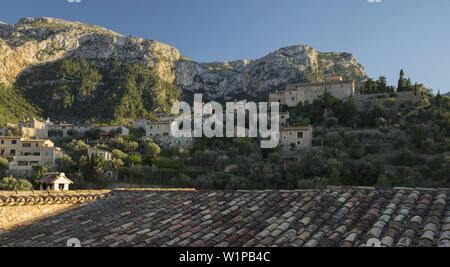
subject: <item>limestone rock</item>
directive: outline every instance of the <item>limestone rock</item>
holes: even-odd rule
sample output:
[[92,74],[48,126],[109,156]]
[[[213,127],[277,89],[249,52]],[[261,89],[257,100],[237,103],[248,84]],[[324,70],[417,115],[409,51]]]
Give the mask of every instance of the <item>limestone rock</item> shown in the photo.
[[365,71],[352,54],[346,53],[321,53],[311,47],[301,45],[282,48],[259,59],[251,60],[240,60],[228,62],[199,63],[186,58],[174,47],[157,41],[122,35],[101,27],[51,18],[23,18],[15,25],[0,23],[0,83],[12,84],[23,71],[33,71],[29,67],[51,62],[68,57],[80,57],[92,61],[114,57],[124,61],[139,62],[152,69],[164,80],[177,84],[184,94],[203,93],[205,98],[221,100],[231,100],[236,98],[261,99],[267,96],[268,92],[281,89],[288,83],[311,81],[311,74],[317,74],[315,78],[325,75],[343,75],[345,79],[354,79],[358,82],[364,81],[367,77]]

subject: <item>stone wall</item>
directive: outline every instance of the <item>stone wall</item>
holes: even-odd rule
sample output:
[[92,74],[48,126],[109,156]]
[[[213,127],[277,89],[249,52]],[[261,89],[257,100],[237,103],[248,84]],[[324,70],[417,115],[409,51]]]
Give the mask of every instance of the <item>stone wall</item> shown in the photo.
[[23,223],[37,219],[42,217],[69,209],[78,207],[84,203],[94,201],[99,198],[103,197],[111,191],[107,190],[83,190],[81,191],[0,191],[0,230],[6,230]]
[[396,101],[397,106],[401,104],[402,103],[410,101],[413,105],[420,101],[421,97],[422,96],[416,96],[414,95],[414,91],[404,91],[402,92],[374,94],[357,95],[353,96],[353,100],[355,105],[358,109],[365,109],[366,107],[366,103],[369,102],[374,102],[375,100],[379,103],[382,104],[387,100],[393,97]]

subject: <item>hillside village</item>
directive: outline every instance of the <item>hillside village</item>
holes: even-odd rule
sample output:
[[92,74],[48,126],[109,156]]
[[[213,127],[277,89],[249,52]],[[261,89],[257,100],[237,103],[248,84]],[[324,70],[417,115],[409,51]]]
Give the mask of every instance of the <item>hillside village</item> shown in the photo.
[[[407,5],[400,1],[363,0],[359,1],[254,1],[119,1],[107,4],[81,0],[25,2],[3,0],[0,27],[0,247],[179,247],[151,254],[151,259],[182,264],[247,263],[278,264],[281,259],[297,263],[299,254],[272,248],[281,247],[450,247],[450,94],[446,75],[449,70],[450,40],[446,35],[450,2]],[[92,25],[64,18],[99,24]]]
[[[271,93],[267,96],[269,102],[278,102],[281,108],[280,119],[280,140],[278,148],[266,150],[258,148],[258,139],[246,138],[212,138],[175,137],[170,134],[170,127],[177,118],[163,115],[156,119],[137,119],[133,124],[110,126],[96,126],[89,124],[75,124],[34,118],[23,121],[17,125],[10,123],[0,130],[0,174],[8,179],[0,185],[10,189],[25,184],[28,189],[40,187],[39,181],[58,172],[66,175],[72,189],[116,187],[120,185],[133,186],[151,186],[193,187],[204,189],[283,189],[306,188],[328,185],[358,185],[443,187],[449,184],[449,154],[450,98],[440,95],[434,96],[421,85],[406,84],[399,90],[370,80],[357,89],[354,80],[343,80],[342,76],[326,76],[323,81],[288,84],[284,90]],[[203,121],[212,114],[203,114]]]

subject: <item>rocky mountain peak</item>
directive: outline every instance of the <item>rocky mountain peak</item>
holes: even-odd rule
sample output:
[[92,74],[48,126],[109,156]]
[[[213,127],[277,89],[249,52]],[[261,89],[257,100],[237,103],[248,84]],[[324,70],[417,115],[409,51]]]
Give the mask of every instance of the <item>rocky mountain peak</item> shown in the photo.
[[164,80],[176,84],[182,92],[188,95],[195,93],[203,93],[207,98],[216,99],[253,98],[263,98],[268,92],[283,88],[287,83],[307,81],[331,74],[340,75],[347,79],[354,79],[359,82],[365,80],[367,76],[363,68],[357,61],[353,55],[348,53],[322,53],[307,45],[296,45],[281,48],[259,59],[239,60],[220,62],[200,63],[187,59],[174,47],[157,41],[134,37],[124,36],[102,27],[52,18],[23,18],[16,24],[0,24],[0,83],[12,84],[21,73],[32,71],[31,67],[49,63],[71,57],[84,58],[93,62],[111,58],[134,63],[138,62],[151,69]]

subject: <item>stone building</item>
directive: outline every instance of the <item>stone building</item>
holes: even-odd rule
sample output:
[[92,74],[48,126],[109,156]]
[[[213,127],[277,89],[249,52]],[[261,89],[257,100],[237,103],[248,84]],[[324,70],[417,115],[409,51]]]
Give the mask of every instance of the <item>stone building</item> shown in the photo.
[[347,81],[342,80],[342,76],[335,76],[331,77],[326,77],[324,82],[304,83],[294,84],[290,84],[286,86],[286,90],[280,92],[276,92],[269,95],[269,102],[275,102],[292,107],[296,106],[300,102],[304,103],[307,101],[310,103],[320,96],[327,92],[336,97],[340,99],[344,99],[351,96],[355,94],[355,81],[351,80]]
[[9,171],[10,171],[17,175],[27,176],[31,174],[33,166],[38,165],[49,167],[54,166],[56,158],[60,157],[64,154],[59,147],[55,147],[53,142],[50,140],[38,140],[28,139],[17,136],[10,137],[2,136],[0,138],[0,156],[9,159]]
[[303,126],[301,127],[288,127],[280,129],[280,135],[279,144],[283,151],[299,150],[312,147],[313,134],[313,130],[312,126]]
[[25,138],[32,139],[41,139],[48,138],[48,127],[51,123],[49,119],[45,120],[41,119],[37,119],[33,118],[22,122],[18,125],[21,127],[22,134]]
[[191,131],[180,131],[181,137],[175,137],[171,135],[171,125],[175,124],[175,118],[169,118],[167,119],[163,119],[156,121],[151,121],[147,122],[146,129],[146,138],[150,138],[156,142],[161,146],[166,147],[172,147],[176,146],[186,148],[191,148],[194,144],[194,139],[191,134]]

